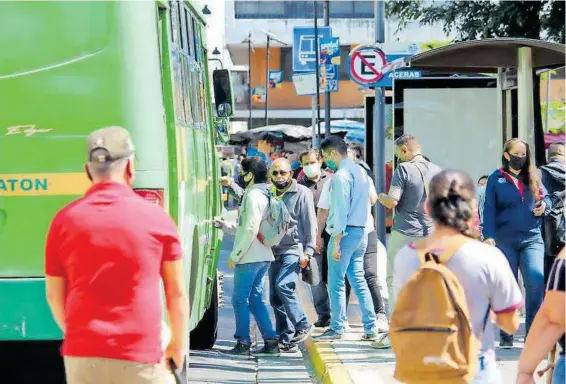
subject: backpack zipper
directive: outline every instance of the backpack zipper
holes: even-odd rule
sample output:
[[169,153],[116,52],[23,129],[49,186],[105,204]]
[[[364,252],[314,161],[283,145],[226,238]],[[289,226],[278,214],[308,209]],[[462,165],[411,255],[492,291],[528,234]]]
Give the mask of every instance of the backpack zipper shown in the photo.
[[413,328],[404,328],[395,330],[395,332],[427,332],[446,333],[454,333],[455,331],[454,329],[447,327],[417,327]]

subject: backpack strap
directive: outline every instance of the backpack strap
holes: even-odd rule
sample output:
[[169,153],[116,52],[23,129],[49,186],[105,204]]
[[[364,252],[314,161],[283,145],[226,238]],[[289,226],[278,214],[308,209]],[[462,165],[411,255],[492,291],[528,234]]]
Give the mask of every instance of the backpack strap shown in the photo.
[[426,247],[423,241],[415,243],[415,246],[421,263],[425,263],[431,261],[433,261],[438,264],[444,264],[449,261],[452,256],[466,243],[471,240],[469,237],[462,235],[457,235],[449,240],[449,241],[439,256],[433,253],[434,249],[428,248]]

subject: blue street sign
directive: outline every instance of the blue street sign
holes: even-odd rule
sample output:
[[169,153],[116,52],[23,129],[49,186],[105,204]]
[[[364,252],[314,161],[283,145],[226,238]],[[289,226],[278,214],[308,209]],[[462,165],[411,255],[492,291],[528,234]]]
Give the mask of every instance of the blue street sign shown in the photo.
[[[313,27],[294,27],[293,32],[293,44],[292,48],[293,66],[293,72],[316,72],[316,58],[315,35]],[[330,38],[332,34],[331,27],[318,27],[318,38]],[[320,46],[320,39],[319,41],[319,48]]]
[[[391,72],[385,74],[382,79],[375,83],[370,86],[375,87],[379,87],[392,88],[393,84],[393,78],[406,79],[414,79],[422,77],[422,71],[409,69],[404,69]],[[400,58],[411,56],[410,54],[405,55],[399,54],[387,55],[386,53],[386,58],[388,63]]]

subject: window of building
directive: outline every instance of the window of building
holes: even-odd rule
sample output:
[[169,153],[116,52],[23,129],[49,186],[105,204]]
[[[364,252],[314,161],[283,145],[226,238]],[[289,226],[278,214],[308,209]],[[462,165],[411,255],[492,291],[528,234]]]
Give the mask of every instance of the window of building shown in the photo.
[[[301,19],[314,17],[313,6],[313,1],[288,0],[284,1],[258,0],[235,0],[235,19]],[[374,1],[358,0],[332,0],[330,3],[330,18],[374,18]],[[317,16],[323,18],[323,2],[316,2]]]

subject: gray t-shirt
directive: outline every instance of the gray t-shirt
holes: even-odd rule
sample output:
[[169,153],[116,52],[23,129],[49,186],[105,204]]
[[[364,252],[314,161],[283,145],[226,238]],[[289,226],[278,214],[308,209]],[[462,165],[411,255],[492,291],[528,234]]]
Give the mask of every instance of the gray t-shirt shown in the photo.
[[[493,350],[495,342],[492,321],[485,322],[489,307],[497,314],[513,311],[521,307],[523,303],[522,293],[513,275],[507,260],[501,251],[496,248],[475,240],[469,240],[447,261],[446,266],[456,277],[464,290],[473,328],[474,334],[482,340],[482,352]],[[396,297],[404,285],[419,268],[421,264],[416,250],[413,244],[409,244],[401,249],[395,258],[394,281],[394,290]],[[485,323],[485,333],[483,330]]]
[[399,197],[398,204],[395,209],[393,228],[394,229],[408,236],[415,237],[421,237],[428,236],[432,231],[434,227],[432,220],[425,214],[424,204],[426,200],[426,195],[422,177],[419,168],[421,170],[427,183],[437,174],[442,170],[436,165],[423,159],[421,160],[401,163],[396,169],[393,175],[389,195],[393,195],[397,194]]

